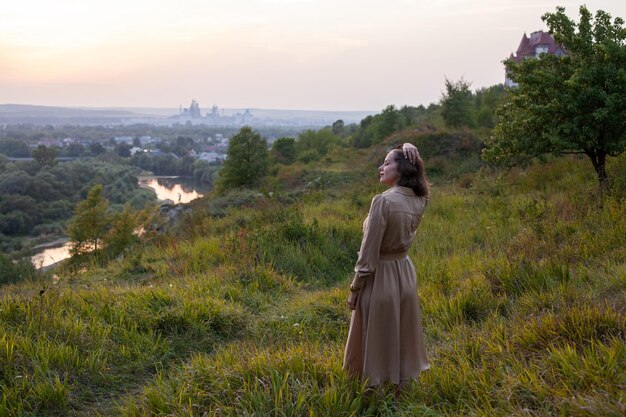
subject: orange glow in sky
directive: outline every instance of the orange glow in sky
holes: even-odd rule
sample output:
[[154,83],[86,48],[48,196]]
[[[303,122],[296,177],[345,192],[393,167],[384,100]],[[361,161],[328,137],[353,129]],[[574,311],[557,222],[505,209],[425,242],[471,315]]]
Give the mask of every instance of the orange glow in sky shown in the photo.
[[[504,75],[501,61],[516,49],[523,34],[545,28],[540,15],[555,10],[556,4],[564,6],[571,17],[578,21],[579,1],[513,0],[239,0],[222,1],[205,0],[5,0],[0,5],[0,103],[104,107],[109,106],[176,107],[195,98],[204,106],[298,109],[357,110],[379,110],[389,104],[427,104],[439,100],[445,77],[454,80],[464,77],[476,88],[503,82]],[[626,17],[626,0],[589,1],[584,2],[592,12],[602,8],[613,16]]]

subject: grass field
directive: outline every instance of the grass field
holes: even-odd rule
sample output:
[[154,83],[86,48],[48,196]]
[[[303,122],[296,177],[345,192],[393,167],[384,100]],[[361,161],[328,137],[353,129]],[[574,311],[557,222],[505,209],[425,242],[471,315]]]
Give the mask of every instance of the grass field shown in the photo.
[[[237,197],[246,204],[197,201],[193,213],[176,232],[107,265],[59,270],[36,281],[4,286],[0,290],[0,416],[117,416],[551,416],[623,416],[626,412],[626,170],[626,156],[609,161],[609,173],[615,181],[613,194],[597,205],[597,183],[589,161],[576,158],[553,159],[501,174],[483,169],[452,177],[433,177],[432,196],[410,255],[418,273],[418,287],[431,366],[396,404],[389,388],[367,398],[358,382],[348,380],[340,368],[350,317],[345,301],[361,235],[361,226],[373,194],[383,191],[374,178],[376,162],[385,156],[381,149],[371,149],[347,160],[342,153],[306,170],[311,178],[295,194],[284,191],[260,197]],[[286,166],[276,177],[288,178],[300,168]]]

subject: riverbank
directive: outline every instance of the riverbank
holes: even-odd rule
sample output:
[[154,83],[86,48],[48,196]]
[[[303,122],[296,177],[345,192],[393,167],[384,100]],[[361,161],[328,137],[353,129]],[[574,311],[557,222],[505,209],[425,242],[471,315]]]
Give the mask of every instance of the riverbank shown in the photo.
[[47,248],[59,246],[69,242],[69,238],[65,237],[61,238],[59,238],[53,241],[40,244],[37,245],[32,248],[34,250],[44,249]]

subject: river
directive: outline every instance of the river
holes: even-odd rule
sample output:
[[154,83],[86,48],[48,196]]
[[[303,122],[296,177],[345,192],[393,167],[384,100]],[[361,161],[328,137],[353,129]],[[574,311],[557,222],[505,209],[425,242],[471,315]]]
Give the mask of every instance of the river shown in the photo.
[[[165,177],[148,176],[139,178],[139,186],[145,188],[149,188],[155,191],[158,200],[163,201],[169,200],[175,203],[187,203],[197,198],[202,197],[202,192],[208,192],[210,188],[189,179],[178,177]],[[69,257],[69,252],[71,245],[65,238],[37,247],[42,250],[31,257],[31,262],[38,268],[45,268]]]
[[195,199],[203,196],[202,192],[208,192],[210,189],[194,180],[180,177],[167,177],[148,176],[139,178],[139,187],[148,188],[154,190],[159,200],[164,201],[169,200],[174,203],[187,203]]

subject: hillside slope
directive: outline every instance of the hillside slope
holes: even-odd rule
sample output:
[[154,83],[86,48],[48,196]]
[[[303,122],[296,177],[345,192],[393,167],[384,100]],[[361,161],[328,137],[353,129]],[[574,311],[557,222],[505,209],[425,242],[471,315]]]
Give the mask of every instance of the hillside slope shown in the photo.
[[[622,415],[626,408],[626,315],[626,200],[620,184],[626,184],[626,157],[611,161],[609,169],[617,185],[614,195],[600,208],[594,204],[595,180],[590,164],[577,158],[554,159],[502,174],[479,169],[479,145],[465,134],[438,135],[430,132],[406,132],[368,150],[336,149],[322,162],[280,167],[275,177],[280,186],[270,196],[246,191],[197,201],[175,231],[107,266],[60,270],[48,280],[3,287],[0,305],[0,416],[37,415],[321,416],[438,415]],[[376,171],[389,145],[407,138],[417,143],[432,173],[432,197],[410,254],[418,272],[418,286],[431,365],[400,403],[394,404],[389,390],[367,399],[358,383],[347,380],[340,367],[350,316],[344,299],[361,237],[361,226],[373,195],[385,189],[377,184]]]

